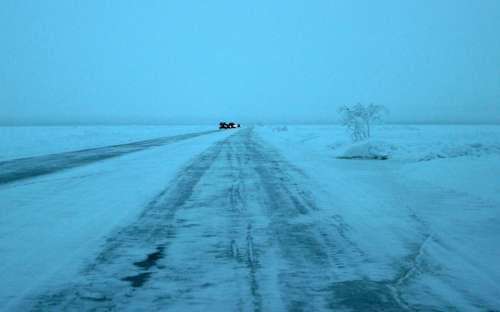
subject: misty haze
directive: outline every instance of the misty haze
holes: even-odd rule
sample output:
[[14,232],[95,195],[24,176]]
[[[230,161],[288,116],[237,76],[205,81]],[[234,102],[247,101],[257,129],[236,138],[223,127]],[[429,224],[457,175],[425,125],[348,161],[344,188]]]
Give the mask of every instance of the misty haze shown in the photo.
[[500,1],[496,0],[418,0],[220,1],[28,1],[2,0],[0,10],[0,311],[496,311],[500,311]]

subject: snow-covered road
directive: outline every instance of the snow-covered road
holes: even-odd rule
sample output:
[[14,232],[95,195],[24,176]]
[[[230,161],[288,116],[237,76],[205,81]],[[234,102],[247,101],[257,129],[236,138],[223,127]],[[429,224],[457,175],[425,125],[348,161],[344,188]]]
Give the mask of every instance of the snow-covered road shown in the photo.
[[169,144],[216,132],[214,131],[202,131],[204,132],[191,133],[153,139],[103,147],[80,150],[76,151],[24,158],[0,162],[0,184],[3,184],[34,177],[84,165],[94,162],[127,154],[144,150],[150,148]]
[[[485,208],[487,204],[456,194],[451,197],[419,185],[408,189],[391,177],[374,184],[373,176],[390,175],[383,167],[374,173],[363,163],[341,163],[346,169],[340,169],[313,154],[300,155],[301,149],[265,139],[260,129],[244,128],[188,140],[111,160],[113,171],[103,165],[77,168],[60,175],[68,193],[57,200],[43,202],[42,207],[69,202],[66,198],[79,193],[75,207],[86,207],[104,198],[107,202],[100,209],[118,202],[145,181],[149,181],[141,197],[149,198],[141,208],[139,200],[132,205],[136,213],[118,220],[112,230],[99,232],[98,228],[119,209],[113,207],[109,213],[98,213],[86,223],[96,227],[93,239],[88,229],[71,241],[98,240],[85,248],[84,257],[72,253],[66,262],[59,261],[57,256],[45,255],[43,260],[57,262],[49,275],[33,289],[23,291],[29,285],[17,285],[4,300],[8,310],[62,311],[434,311],[493,311],[498,307],[498,269],[486,266],[490,262],[474,258],[468,251],[483,251],[493,247],[491,240],[499,231],[495,216],[485,215],[486,224],[468,224],[456,216],[448,219],[438,210],[437,205],[462,205],[470,214],[469,219],[480,220],[474,206]],[[39,191],[39,185],[58,183],[51,179],[20,185],[9,185],[0,191],[9,195],[0,202],[23,204],[19,197]],[[162,172],[165,156],[186,155],[171,163],[169,171]],[[479,247],[476,238],[470,237],[472,243],[459,242],[472,232],[485,239]],[[77,260],[78,271],[65,272],[62,266]],[[5,261],[14,269],[16,251],[12,251]],[[0,271],[7,279],[16,280],[16,275]],[[497,252],[493,251],[485,259],[497,259]],[[57,236],[47,234],[45,240],[58,240]],[[163,185],[161,175],[172,176]],[[350,171],[349,167],[359,165],[362,170]],[[0,232],[0,241],[11,233]],[[95,190],[81,185],[95,184]],[[113,173],[101,175],[103,168]],[[39,233],[52,233],[48,227]],[[122,180],[114,189],[110,184]],[[9,220],[14,220],[17,216],[12,212]],[[18,278],[27,283],[30,278]],[[47,249],[39,248],[37,254]],[[59,250],[71,249],[70,245]],[[23,223],[20,228],[31,225]]]
[[176,311],[197,310],[292,310],[297,309],[316,310],[328,305],[330,274],[339,263],[335,261],[336,254],[346,249],[355,250],[355,246],[343,235],[344,226],[340,217],[334,223],[323,220],[312,220],[307,216],[317,209],[312,194],[300,187],[305,179],[299,169],[295,168],[257,137],[251,129],[244,129],[215,144],[189,162],[164,191],[153,200],[134,223],[112,236],[95,261],[87,267],[77,281],[65,284],[61,289],[39,296],[35,307],[46,311],[55,306],[76,311],[79,307],[142,310],[159,310],[168,308]]

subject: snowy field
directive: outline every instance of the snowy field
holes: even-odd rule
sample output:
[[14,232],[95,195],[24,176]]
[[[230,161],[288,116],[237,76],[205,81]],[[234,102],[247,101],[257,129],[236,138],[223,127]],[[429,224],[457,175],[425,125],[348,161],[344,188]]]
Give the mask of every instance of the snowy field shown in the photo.
[[[0,311],[36,310],[47,311],[71,310],[278,311],[295,310],[322,311],[500,311],[500,159],[500,126],[378,126],[369,142],[352,144],[343,129],[337,126],[256,126],[207,134],[11,183],[0,184],[0,262]],[[208,130],[209,127],[154,127],[38,128],[0,128],[0,160],[80,149]]]

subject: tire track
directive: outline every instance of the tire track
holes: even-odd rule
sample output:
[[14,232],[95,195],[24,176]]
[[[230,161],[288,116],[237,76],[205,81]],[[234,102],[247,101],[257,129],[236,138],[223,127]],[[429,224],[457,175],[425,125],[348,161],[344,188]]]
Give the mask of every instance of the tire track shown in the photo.
[[169,186],[151,201],[137,221],[121,230],[109,238],[103,250],[97,257],[94,263],[89,264],[82,272],[78,282],[61,285],[59,290],[42,295],[35,299],[31,310],[38,311],[46,311],[56,307],[60,310],[78,310],[82,307],[89,310],[100,309],[111,310],[123,308],[129,298],[163,267],[157,262],[164,257],[170,241],[176,237],[177,225],[174,218],[177,210],[189,205],[189,200],[192,196],[193,190],[207,170],[213,165],[224,146],[224,142],[216,144],[194,159],[177,175]]
[[[294,167],[283,159],[279,154],[257,137],[249,135],[247,140],[253,143],[248,144],[251,158],[264,160],[257,163],[255,167],[255,172],[261,186],[262,195],[259,199],[262,206],[266,208],[266,213],[270,221],[269,229],[274,240],[274,244],[281,259],[280,269],[277,273],[280,293],[284,294],[283,299],[284,308],[289,311],[311,311],[324,310],[327,305],[327,298],[330,294],[328,290],[328,286],[335,272],[335,254],[330,252],[337,248],[330,242],[341,241],[333,237],[331,233],[321,230],[322,226],[312,216],[319,209],[312,194],[303,187],[307,181],[299,187],[298,180],[306,176],[299,169]],[[337,229],[335,225],[330,223],[329,230]],[[349,245],[353,244],[344,237],[344,242]]]

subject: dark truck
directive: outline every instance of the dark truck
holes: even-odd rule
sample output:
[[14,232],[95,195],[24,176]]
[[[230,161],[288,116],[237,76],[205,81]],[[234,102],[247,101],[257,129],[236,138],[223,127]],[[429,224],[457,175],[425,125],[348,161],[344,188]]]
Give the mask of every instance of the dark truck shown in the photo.
[[237,124],[233,122],[225,123],[227,122],[220,122],[219,125],[219,129],[226,129],[239,128],[240,126],[240,124]]

